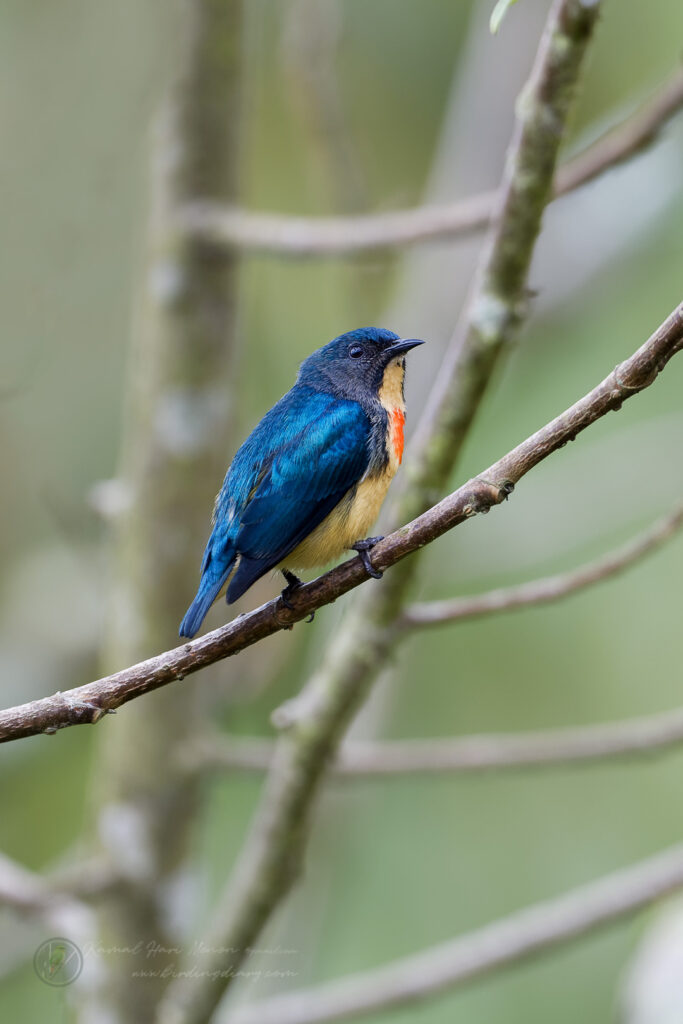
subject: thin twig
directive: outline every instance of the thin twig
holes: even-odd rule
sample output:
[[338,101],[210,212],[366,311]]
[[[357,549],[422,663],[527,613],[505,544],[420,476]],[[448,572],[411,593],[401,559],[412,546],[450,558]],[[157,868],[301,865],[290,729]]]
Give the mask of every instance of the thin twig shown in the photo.
[[[601,762],[638,755],[652,756],[679,746],[683,741],[683,707],[662,713],[609,723],[524,733],[481,734],[455,738],[367,742],[354,741],[343,744],[330,769],[333,776],[346,780],[370,779],[423,774],[461,774],[515,768],[561,766],[584,762]],[[179,756],[183,766],[192,773],[219,771],[238,771],[262,773],[272,766],[275,749],[274,742],[259,737],[222,736],[199,738],[187,744]]]
[[87,894],[76,885],[73,889],[68,886],[61,886],[55,878],[55,883],[32,871],[3,854],[0,854],[0,905],[9,908],[24,917],[37,921],[47,934],[68,935],[82,945],[92,939],[94,920],[92,911],[79,896]]
[[493,590],[478,595],[414,604],[405,609],[398,622],[403,626],[424,628],[555,601],[579,590],[607,579],[621,572],[672,537],[683,523],[683,503],[671,514],[661,519],[641,534],[607,555],[574,570],[526,583]]
[[[359,558],[350,559],[298,590],[292,599],[293,609],[285,608],[278,598],[212,632],[205,636],[91,683],[0,712],[0,743],[80,724],[92,724],[125,703],[236,653],[283,629],[288,628],[368,579]],[[651,385],[669,360],[683,347],[683,302],[630,358],[624,361],[595,388],[484,471],[417,518],[389,535],[373,549],[373,563],[380,569],[385,570],[469,518],[502,502],[515,484],[535,466],[610,411],[619,409],[624,401]]]
[[[1,935],[5,954],[0,971],[3,977],[30,959],[40,939],[36,940],[37,936],[67,936],[83,949],[95,939],[95,914],[85,901],[89,897],[111,893],[112,874],[101,863],[83,862],[84,874],[83,880],[64,872],[48,878],[27,868],[0,852],[0,908],[6,907],[33,924],[33,928],[24,929],[11,946],[9,933]],[[37,933],[28,949],[25,941],[33,932]]]
[[[491,191],[451,203],[363,216],[303,217],[256,212],[206,200],[189,203],[182,212],[182,223],[191,234],[227,248],[265,252],[293,257],[348,255],[369,250],[410,245],[432,240],[466,236],[484,229],[490,221],[496,201],[496,191]],[[559,169],[553,193],[555,198],[568,194],[637,153],[654,141],[661,129],[683,106],[683,72],[678,68],[653,96],[620,124],[606,133]]]
[[32,871],[4,854],[0,853],[0,905],[29,913],[50,911],[54,906],[66,903],[78,904],[111,893],[118,885],[119,877],[110,864],[101,858],[93,858],[58,869],[46,876]]
[[554,193],[557,198],[578,188],[640,152],[655,140],[663,127],[683,106],[683,69],[677,68],[654,94],[630,116],[603,135],[583,151],[559,168],[556,179]]
[[355,1018],[428,999],[534,955],[547,952],[558,946],[632,914],[683,887],[683,848],[681,844],[631,866],[575,889],[561,896],[527,908],[463,936],[375,969],[323,984],[307,990],[296,991],[237,1009],[229,1018],[231,1024],[318,1024]]
[[56,892],[41,875],[30,870],[4,854],[0,854],[0,905],[24,912],[43,912],[53,905],[64,900],[66,894]]

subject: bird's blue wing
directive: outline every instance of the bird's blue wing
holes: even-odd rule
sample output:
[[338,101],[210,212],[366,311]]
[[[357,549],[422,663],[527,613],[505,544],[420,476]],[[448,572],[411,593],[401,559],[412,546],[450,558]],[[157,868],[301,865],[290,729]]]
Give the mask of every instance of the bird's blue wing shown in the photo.
[[228,579],[227,601],[234,601],[271,568],[277,565],[302,539],[318,525],[365,472],[368,462],[369,419],[358,404],[297,384],[264,417],[236,453],[216,501],[213,530],[205,548],[198,592],[180,626],[180,636],[193,636]]
[[371,426],[367,415],[357,403],[317,394],[314,401],[305,403],[289,424],[289,441],[273,455],[258,484],[250,495],[240,518],[240,528],[235,540],[235,548],[241,558],[228,587],[227,598],[229,602],[236,600],[257,579],[284,559],[332,510],[365,473],[369,461],[368,442]]

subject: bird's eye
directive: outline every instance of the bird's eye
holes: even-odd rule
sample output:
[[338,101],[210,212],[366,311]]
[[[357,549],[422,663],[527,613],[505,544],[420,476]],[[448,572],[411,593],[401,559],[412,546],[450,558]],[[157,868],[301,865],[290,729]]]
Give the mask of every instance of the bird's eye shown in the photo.
[[349,350],[349,356],[353,358],[357,358],[361,357],[363,353],[363,348],[359,345],[353,345]]

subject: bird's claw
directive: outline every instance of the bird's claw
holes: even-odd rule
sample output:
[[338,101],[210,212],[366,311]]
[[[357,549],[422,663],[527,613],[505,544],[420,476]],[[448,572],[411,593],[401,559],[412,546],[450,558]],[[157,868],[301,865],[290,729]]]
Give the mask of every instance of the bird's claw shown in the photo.
[[383,572],[373,567],[368,552],[378,543],[383,539],[382,535],[377,537],[372,537],[361,540],[352,545],[352,550],[358,552],[359,557],[368,575],[373,578],[380,579],[383,577]]
[[[287,582],[287,586],[283,590],[280,595],[283,604],[289,611],[296,611],[289,598],[303,585],[303,581],[293,573],[291,571],[282,569],[282,572]],[[315,616],[314,610],[306,620],[309,623],[313,621]]]
[[285,607],[292,611],[295,610],[291,602],[290,598],[294,592],[302,586],[302,580],[289,570],[283,568],[282,573],[288,585],[281,591],[281,600]]

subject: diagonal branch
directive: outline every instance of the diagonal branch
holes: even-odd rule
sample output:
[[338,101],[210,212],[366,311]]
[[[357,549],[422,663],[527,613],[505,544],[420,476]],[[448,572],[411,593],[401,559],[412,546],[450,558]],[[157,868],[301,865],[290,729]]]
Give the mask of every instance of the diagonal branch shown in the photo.
[[[236,653],[299,621],[367,580],[366,574],[358,558],[353,558],[304,586],[292,597],[293,610],[286,609],[278,598],[208,634],[184,645],[88,684],[0,712],[0,743],[79,724],[92,724],[125,703]],[[386,537],[373,551],[373,562],[383,571],[473,516],[505,500],[511,485],[515,485],[524,475],[608,412],[619,409],[624,401],[651,385],[670,359],[683,347],[683,301],[654,333],[632,356],[619,365],[594,389],[477,476],[411,522]]]
[[683,503],[673,513],[661,519],[648,529],[619,548],[596,560],[571,571],[521,584],[489,591],[479,595],[415,604],[407,607],[398,620],[402,626],[420,628],[444,624],[556,601],[577,591],[607,579],[621,572],[672,537],[683,523]]
[[[437,239],[447,240],[481,231],[489,224],[496,202],[496,193],[491,191],[447,204],[360,216],[302,217],[255,212],[208,200],[189,202],[181,214],[181,222],[191,235],[228,248],[296,257],[351,255],[364,251],[410,245]],[[683,71],[677,69],[655,94],[635,112],[561,167],[558,171],[553,192],[555,198],[568,194],[634,155],[653,142],[662,128],[683,106]]]
[[575,939],[633,913],[683,887],[683,843],[629,867],[577,888],[561,896],[524,909],[470,933],[375,969],[305,990],[293,992],[238,1009],[230,1016],[230,1024],[319,1024],[350,1019],[384,1011],[429,998]]

